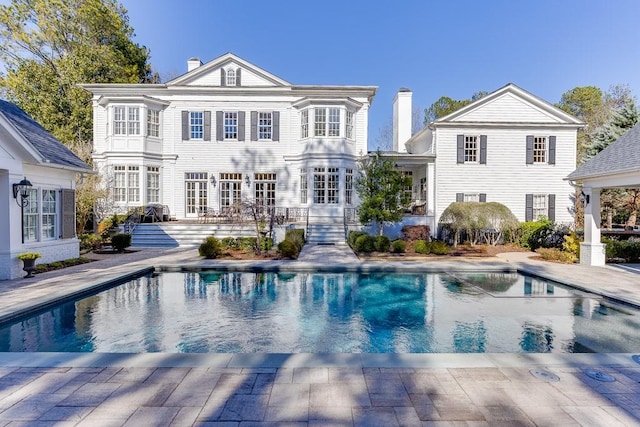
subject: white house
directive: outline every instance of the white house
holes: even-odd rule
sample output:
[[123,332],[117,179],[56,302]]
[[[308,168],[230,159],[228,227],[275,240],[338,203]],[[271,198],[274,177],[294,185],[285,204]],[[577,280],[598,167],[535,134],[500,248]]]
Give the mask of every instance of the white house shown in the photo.
[[426,222],[434,234],[441,215],[451,202],[461,201],[498,202],[507,206],[521,222],[544,216],[561,223],[572,223],[575,190],[564,178],[576,167],[576,131],[584,125],[581,121],[511,83],[450,114],[434,121],[411,137],[411,91],[402,88],[394,100],[394,134],[393,151],[384,154],[394,157],[399,168],[413,178],[413,186],[406,191],[411,193],[414,209],[419,214],[413,218],[415,224]]
[[194,58],[187,60],[187,73],[163,84],[83,84],[84,88],[93,93],[94,119],[94,162],[113,190],[114,202],[120,211],[151,203],[167,205],[173,218],[180,219],[196,218],[203,210],[224,211],[239,201],[249,199],[268,206],[308,208],[310,220],[342,223],[344,208],[358,205],[353,185],[357,157],[367,151],[368,111],[377,88],[372,86],[340,86],[294,85],[262,69],[231,53],[227,53],[204,64]]
[[78,173],[92,173],[90,167],[44,129],[16,105],[0,100],[0,200],[4,200],[0,205],[0,256],[0,280],[23,277],[22,264],[16,257],[23,252],[38,252],[43,256],[38,262],[52,262],[79,257],[79,242],[76,237],[75,220],[75,178]]

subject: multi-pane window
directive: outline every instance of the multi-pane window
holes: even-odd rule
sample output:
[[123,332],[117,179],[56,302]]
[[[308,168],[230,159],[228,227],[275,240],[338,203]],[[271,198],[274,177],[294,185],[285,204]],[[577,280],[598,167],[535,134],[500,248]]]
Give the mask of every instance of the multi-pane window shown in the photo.
[[128,202],[132,203],[136,203],[140,201],[140,185],[139,166],[128,166],[127,177]]
[[156,137],[160,137],[160,113],[158,110],[148,109],[147,112],[147,136]]
[[346,138],[350,139],[354,139],[353,129],[354,123],[354,113],[350,111],[346,111],[346,126],[345,130],[346,134]]
[[313,183],[313,200],[315,204],[324,204],[326,201],[326,174],[324,166],[319,168],[314,168]]
[[466,202],[479,202],[480,200],[479,194],[477,193],[464,193],[463,201]]
[[427,181],[426,177],[422,177],[421,179],[420,177],[420,193],[419,198],[422,200],[426,200],[427,194]]
[[146,167],[146,195],[147,203],[159,203],[160,199],[160,174],[159,167],[151,166]]
[[231,69],[227,69],[229,70],[226,70],[226,86],[235,86],[236,84],[236,74],[235,70]]
[[300,203],[302,204],[307,204],[308,192],[307,170],[301,167],[300,172]]
[[410,203],[412,199],[413,171],[401,171],[402,174],[406,181],[406,185],[403,186],[402,193],[402,198],[401,200],[405,203]]
[[465,163],[477,163],[478,159],[478,136],[469,136],[465,135],[464,144],[464,159]]
[[533,163],[546,163],[547,157],[547,137],[534,137],[533,156]]
[[208,206],[208,178],[209,176],[207,172],[185,172],[185,188],[186,210],[186,215],[195,215],[203,211]]
[[533,194],[533,219],[536,220],[542,217],[546,217],[548,213],[547,200],[547,194]]
[[326,114],[326,108],[315,108],[314,113],[314,119],[315,129],[314,136],[326,136],[326,123],[327,119]]
[[272,139],[272,112],[258,112],[258,136],[259,140],[268,140]]
[[329,115],[328,128],[328,133],[327,131],[328,136],[340,136],[340,109],[336,108],[328,108]]
[[309,110],[304,110],[302,111],[301,112],[301,138],[303,139],[308,137],[309,135]]
[[121,203],[136,203],[140,202],[140,191],[139,166],[128,166],[116,165],[114,168],[114,180],[113,184],[114,194],[114,201]]
[[254,173],[254,188],[255,204],[263,206],[275,206],[276,192],[276,173]]
[[224,139],[238,139],[238,112],[224,112]]
[[38,241],[38,228],[39,224],[38,217],[38,212],[39,208],[38,201],[38,193],[37,189],[30,189],[28,192],[28,204],[23,209],[23,241],[26,242]]
[[348,167],[345,171],[345,202],[347,205],[351,205],[353,201],[353,169],[349,168]]
[[114,126],[113,131],[114,135],[140,135],[140,108],[138,107],[115,106],[113,109],[113,122]]
[[57,220],[57,213],[56,190],[42,190],[42,239],[55,239],[57,236],[57,228],[56,224]]
[[189,114],[189,133],[190,139],[203,139],[204,133],[204,128],[203,111],[191,111]]
[[339,178],[339,168],[327,168],[327,204],[339,204],[339,191],[340,187]]
[[220,173],[220,204],[221,208],[230,208],[233,204],[241,201],[241,191],[242,173]]

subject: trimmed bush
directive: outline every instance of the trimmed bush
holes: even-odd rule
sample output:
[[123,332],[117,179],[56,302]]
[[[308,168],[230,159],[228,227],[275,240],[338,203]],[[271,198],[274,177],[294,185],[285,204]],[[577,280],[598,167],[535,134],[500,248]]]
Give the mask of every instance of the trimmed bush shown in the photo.
[[239,249],[239,245],[237,239],[233,237],[226,237],[221,240],[221,244],[224,249],[228,249],[235,250]]
[[222,246],[219,240],[212,236],[208,236],[204,241],[199,247],[199,255],[204,257],[208,259],[214,259],[218,257],[222,254]]
[[386,236],[378,236],[376,237],[375,250],[378,252],[389,252],[390,243],[390,239]]
[[376,237],[365,234],[360,236],[356,239],[355,244],[353,249],[357,252],[362,253],[370,253],[375,251],[376,247]]
[[529,246],[532,251],[535,251],[539,248],[551,248],[562,249],[565,241],[564,236],[569,235],[570,231],[568,227],[563,225],[558,225],[553,223],[549,223],[537,229],[529,238]]
[[391,243],[391,252],[394,253],[404,253],[406,250],[406,242],[402,240],[396,240],[392,242]]
[[239,250],[248,251],[254,251],[257,247],[257,238],[255,237],[239,237],[237,238],[236,239],[237,245]]
[[430,251],[432,254],[439,255],[446,255],[449,253],[450,249],[449,244],[448,246],[445,242],[439,241],[431,241],[430,244]]
[[353,230],[348,233],[348,244],[353,248],[355,248],[355,241],[356,241],[358,237],[362,236],[367,235],[367,233],[363,231],[359,230]]
[[131,238],[132,238],[131,234],[123,233],[119,233],[111,236],[111,242],[114,249],[115,250],[120,253],[124,252],[127,247],[131,246]]
[[529,244],[529,240],[534,233],[539,229],[543,227],[548,226],[552,224],[552,222],[545,218],[542,218],[537,221],[524,222],[520,224],[516,233],[518,240],[519,245],[524,248],[530,248]]
[[101,246],[103,241],[101,236],[97,234],[83,234],[79,236],[80,242],[80,250],[93,250],[97,249]]
[[471,246],[483,241],[489,244],[494,245],[503,242],[506,234],[510,234],[518,228],[518,221],[509,208],[502,204],[495,202],[453,202],[445,209],[440,218],[440,224],[452,242],[454,246],[465,239],[469,241]]
[[640,241],[636,240],[630,240],[622,241],[607,239],[603,239],[603,243],[606,243],[606,256],[607,260],[623,260],[626,262],[640,261]]
[[277,251],[279,255],[283,258],[293,259],[297,259],[299,252],[298,248],[295,243],[290,240],[285,239],[278,244]]
[[545,260],[558,262],[565,263],[573,263],[577,261],[577,257],[571,253],[562,251],[562,250],[555,248],[538,248],[535,252],[541,256]]
[[299,252],[300,252],[305,243],[304,229],[290,229],[285,231],[285,240],[291,242],[295,244]]
[[269,238],[265,238],[261,239],[261,250],[266,251],[270,250],[274,245],[274,243],[273,238],[267,237]]
[[431,252],[431,247],[430,242],[428,242],[424,240],[420,240],[415,243],[414,249],[415,253],[422,254],[430,254]]

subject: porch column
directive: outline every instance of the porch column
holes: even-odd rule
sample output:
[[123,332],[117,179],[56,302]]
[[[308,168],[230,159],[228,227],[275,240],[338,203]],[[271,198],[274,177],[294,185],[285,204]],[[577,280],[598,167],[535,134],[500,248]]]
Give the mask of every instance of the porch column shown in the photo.
[[601,222],[600,213],[600,188],[583,187],[583,191],[585,195],[584,222],[584,242],[580,243],[580,263],[584,265],[597,266],[605,266],[605,245],[601,243],[601,239],[600,226]]
[[437,225],[435,215],[435,201],[436,199],[435,194],[436,190],[435,169],[435,162],[428,162],[426,166],[427,189],[426,212],[426,220],[427,224],[430,228],[430,233],[433,237],[437,236]]

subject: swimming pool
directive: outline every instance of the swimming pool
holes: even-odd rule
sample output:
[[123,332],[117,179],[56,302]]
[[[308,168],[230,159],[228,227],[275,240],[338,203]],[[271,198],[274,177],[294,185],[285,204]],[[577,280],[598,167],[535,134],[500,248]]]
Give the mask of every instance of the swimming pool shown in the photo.
[[141,277],[80,300],[65,303],[37,315],[0,326],[0,351],[123,352],[131,353],[154,352],[194,353],[421,353],[634,352],[640,347],[640,313],[633,308],[615,305],[598,298],[539,278],[512,273],[368,274],[346,273],[244,273],[205,270],[196,272],[165,272]]

